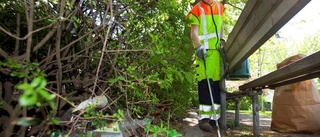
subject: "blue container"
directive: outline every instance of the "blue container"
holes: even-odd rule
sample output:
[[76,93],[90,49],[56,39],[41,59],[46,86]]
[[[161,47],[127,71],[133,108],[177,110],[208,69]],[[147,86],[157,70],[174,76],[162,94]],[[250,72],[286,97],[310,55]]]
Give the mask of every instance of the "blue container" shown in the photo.
[[247,58],[236,70],[228,75],[227,80],[245,80],[250,78],[251,77],[249,69],[249,62]]

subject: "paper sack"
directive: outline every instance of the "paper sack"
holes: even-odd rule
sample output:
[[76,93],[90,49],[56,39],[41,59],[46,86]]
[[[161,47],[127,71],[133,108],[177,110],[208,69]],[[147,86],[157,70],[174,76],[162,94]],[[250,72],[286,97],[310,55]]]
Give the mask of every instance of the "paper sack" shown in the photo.
[[[320,98],[319,93],[317,87],[316,81],[314,80],[308,80],[295,83],[279,87],[278,86],[275,90],[273,99],[272,116],[271,129],[281,132],[309,133],[320,133]],[[296,61],[304,57],[305,56],[300,54],[288,58],[283,61],[277,65],[278,69]]]

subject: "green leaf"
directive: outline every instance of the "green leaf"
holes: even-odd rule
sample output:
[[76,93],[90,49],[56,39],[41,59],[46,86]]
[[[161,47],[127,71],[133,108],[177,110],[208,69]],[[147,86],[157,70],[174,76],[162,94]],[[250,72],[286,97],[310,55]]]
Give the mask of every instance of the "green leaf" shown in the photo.
[[49,22],[53,23],[57,23],[57,20],[53,19],[48,19]]
[[120,81],[122,81],[126,79],[122,76],[120,76],[116,78]]
[[52,109],[55,109],[55,103],[52,101],[51,102],[50,100],[49,105]]
[[182,137],[182,134],[179,133],[175,130],[170,130],[169,133],[169,137]]
[[27,107],[33,106],[37,103],[38,99],[37,94],[36,95],[33,91],[33,93],[29,91],[25,92],[20,96],[18,101],[20,106]]
[[89,132],[87,132],[86,137],[93,137],[93,135]]
[[75,28],[77,29],[78,27],[77,23],[73,23]]
[[113,84],[119,81],[123,81],[126,79],[122,76],[119,76],[115,78],[111,78],[107,81],[110,82],[112,84]]
[[14,72],[10,73],[10,76],[14,77],[18,76],[19,72],[13,71]]
[[122,120],[124,117],[124,111],[120,109],[119,108],[118,112],[113,114],[113,118],[120,120]]
[[51,137],[60,137],[61,135],[61,130],[57,129],[59,130],[55,130],[51,133]]
[[59,120],[53,117],[52,116],[51,121],[52,123],[56,125],[60,124],[59,123]]
[[89,118],[91,116],[89,114],[85,113],[84,116],[84,118]]
[[55,97],[55,95],[53,94],[48,93],[46,90],[40,89],[41,90],[37,90],[37,91],[41,96],[42,97],[47,101],[53,100]]
[[31,94],[35,91],[34,90],[31,86],[31,85],[27,83],[23,83],[18,85],[17,84],[16,89],[20,90],[24,90],[24,92],[28,92],[24,94],[26,94],[29,93],[27,94]]
[[36,77],[36,78],[32,80],[31,85],[33,88],[37,88],[40,87],[40,89],[42,85],[43,87],[43,85],[47,83],[45,81],[43,84],[43,78],[41,77]]
[[38,119],[31,117],[25,117],[17,119],[16,125],[27,127],[27,126],[31,126],[39,124],[41,121]]
[[93,127],[94,126],[97,126],[99,123],[100,122],[96,119],[95,118],[92,122]]
[[39,66],[39,63],[34,62],[30,64],[33,66],[34,67]]
[[112,84],[116,82],[116,79],[112,78],[111,78],[107,81]]

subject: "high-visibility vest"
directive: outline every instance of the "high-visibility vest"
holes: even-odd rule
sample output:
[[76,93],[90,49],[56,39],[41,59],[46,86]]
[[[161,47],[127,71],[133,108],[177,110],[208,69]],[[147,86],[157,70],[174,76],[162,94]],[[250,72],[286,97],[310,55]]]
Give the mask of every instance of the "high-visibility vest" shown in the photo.
[[[215,38],[218,40],[220,39],[222,34],[221,35],[222,23],[222,15],[224,8],[222,4],[216,1],[211,5],[209,5],[201,1],[191,10],[189,14],[193,14],[196,18],[198,18],[200,24],[198,25],[200,26],[199,31],[199,36],[200,42],[204,45],[206,49],[217,49],[216,45],[214,43],[214,46],[209,46],[209,40]],[[214,20],[212,19],[213,17],[214,19]]]
[[[201,1],[191,9],[191,10],[187,16],[188,17],[192,14],[195,16],[191,18],[194,20],[190,23],[194,24],[199,25],[199,35],[200,43],[204,45],[206,49],[208,49],[206,58],[206,62],[208,71],[208,76],[209,78],[215,80],[213,81],[220,80],[220,73],[221,75],[220,68],[220,54],[218,50],[219,46],[220,37],[222,30],[222,16],[224,8],[222,4],[216,1],[211,5],[209,5]],[[197,58],[196,63],[197,80],[200,81],[206,78],[206,77],[203,64],[204,63],[201,59]]]
[[[199,35],[199,39],[204,41],[204,43],[205,49],[209,49],[209,44],[208,40],[212,38],[217,37],[219,40],[221,36],[221,34],[218,34],[217,26],[214,27],[216,27],[216,31],[212,33],[208,34],[207,29],[207,22],[205,13],[204,9],[200,3],[200,1],[197,5],[199,6],[201,13],[202,25],[203,31],[203,35]],[[219,19],[223,24],[222,20],[222,16],[220,8],[221,8],[219,3],[216,1],[215,0],[215,4],[218,9],[218,11],[219,15],[218,13],[220,19]],[[220,27],[221,28],[222,24]],[[213,14],[212,16],[214,16]],[[220,31],[221,33],[221,30]]]

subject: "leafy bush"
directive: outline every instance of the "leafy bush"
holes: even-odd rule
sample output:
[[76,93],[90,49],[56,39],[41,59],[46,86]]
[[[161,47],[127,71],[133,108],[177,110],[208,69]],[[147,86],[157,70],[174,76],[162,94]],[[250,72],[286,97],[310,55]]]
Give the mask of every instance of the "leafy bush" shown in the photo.
[[[136,117],[146,115],[151,113],[149,108],[161,106],[165,106],[168,108],[162,113],[172,116],[184,114],[189,106],[195,104],[197,94],[193,88],[194,84],[193,72],[190,48],[189,30],[185,29],[185,15],[189,5],[189,1],[174,1],[170,0],[154,1],[140,1],[132,0],[107,2],[86,0],[82,1],[41,1],[37,2],[31,1],[26,4],[21,1],[15,0],[13,2],[1,1],[1,14],[0,19],[7,19],[1,25],[3,29],[0,34],[0,39],[2,39],[0,60],[5,62],[1,62],[1,83],[8,79],[14,85],[21,83],[31,83],[30,85],[24,84],[16,87],[27,90],[21,97],[22,105],[38,107],[47,103],[52,106],[51,102],[53,97],[43,90],[39,90],[38,87],[43,87],[44,83],[32,81],[39,76],[43,76],[40,81],[47,80],[46,87],[59,97],[55,102],[60,102],[55,110],[55,114],[60,111],[64,111],[72,106],[94,95],[108,95],[108,99],[112,102],[108,108],[127,109]],[[25,11],[31,11],[36,14],[26,14]],[[9,70],[10,74],[2,72]],[[99,113],[94,116],[102,117]],[[100,125],[97,121],[94,125]],[[30,31],[29,25],[33,26]],[[43,113],[47,116],[52,114]]]
[[[240,110],[252,110],[252,98],[249,96],[245,96],[241,98],[240,105]],[[230,99],[228,100],[227,101],[227,110],[234,110],[236,109],[235,102],[234,100]],[[263,96],[259,95],[258,98],[258,103],[260,106],[259,108],[261,109],[261,97]],[[264,97],[263,101],[264,99],[264,102],[266,102]],[[266,103],[263,104],[266,105]]]
[[161,136],[174,137],[182,137],[182,134],[178,133],[177,131],[172,129],[167,129],[169,128],[165,127],[163,122],[160,122],[160,126],[151,124],[150,120],[149,122],[148,120],[146,127],[144,129],[146,133],[147,136],[151,134],[152,134],[153,137]]

